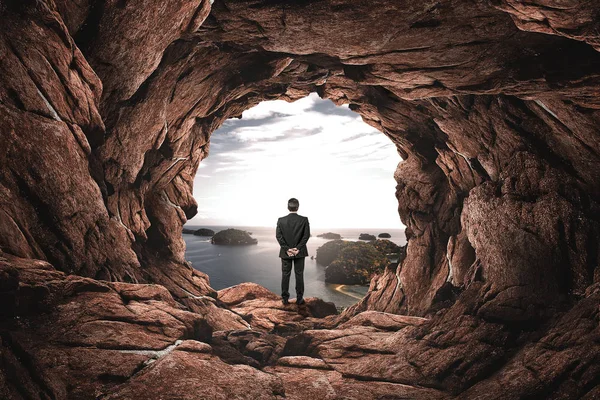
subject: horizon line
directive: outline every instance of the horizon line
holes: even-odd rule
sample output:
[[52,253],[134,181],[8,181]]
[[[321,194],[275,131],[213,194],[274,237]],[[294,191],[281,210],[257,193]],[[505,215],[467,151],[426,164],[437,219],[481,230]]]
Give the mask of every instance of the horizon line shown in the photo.
[[[267,228],[275,228],[276,226],[275,224],[271,225],[251,225],[229,224],[207,224],[189,223],[183,224],[184,228],[186,225],[193,226],[221,227],[227,226],[230,227],[244,227]],[[317,226],[312,226],[311,224],[311,228],[318,229],[398,229],[398,230],[407,228],[405,226],[399,227],[381,227],[383,226],[375,227],[371,226],[371,227],[360,226],[350,227],[342,227],[338,226],[338,227],[331,226],[327,227]]]

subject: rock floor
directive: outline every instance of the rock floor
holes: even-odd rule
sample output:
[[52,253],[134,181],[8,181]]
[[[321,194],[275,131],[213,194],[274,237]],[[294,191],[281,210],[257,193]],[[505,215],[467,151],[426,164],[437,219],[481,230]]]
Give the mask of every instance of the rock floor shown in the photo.
[[483,321],[459,300],[454,306],[430,319],[372,311],[338,315],[334,305],[309,297],[304,306],[283,305],[277,295],[258,285],[248,283],[218,291],[216,298],[198,298],[195,307],[203,312],[193,312],[174,300],[164,287],[152,284],[111,283],[63,274],[46,262],[4,255],[0,260],[2,319],[0,331],[0,397],[10,399],[125,399],[129,398],[166,399],[404,399],[473,398],[481,399],[518,398],[524,395],[560,394],[570,398],[585,391],[588,400],[597,395],[600,385],[598,303],[599,294],[594,292],[552,323],[536,331],[518,332],[506,325]]

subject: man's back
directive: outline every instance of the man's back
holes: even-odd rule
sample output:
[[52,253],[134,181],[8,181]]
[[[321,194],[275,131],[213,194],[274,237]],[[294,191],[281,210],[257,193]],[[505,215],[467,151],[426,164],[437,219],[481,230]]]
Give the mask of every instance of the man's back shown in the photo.
[[281,258],[288,258],[286,251],[290,248],[297,248],[299,251],[297,257],[307,257],[308,255],[306,244],[310,236],[310,231],[308,218],[295,213],[291,213],[286,216],[279,218],[277,224],[277,238],[281,246],[280,255]]

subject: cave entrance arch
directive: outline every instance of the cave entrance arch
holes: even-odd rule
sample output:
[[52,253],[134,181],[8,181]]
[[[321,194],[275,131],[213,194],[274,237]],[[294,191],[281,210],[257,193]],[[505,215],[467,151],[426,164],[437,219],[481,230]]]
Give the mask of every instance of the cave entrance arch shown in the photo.
[[[243,112],[241,118],[228,119],[211,135],[209,156],[201,161],[194,183],[194,192],[198,205],[198,214],[187,223],[184,229],[187,233],[201,227],[216,231],[232,227],[251,231],[259,243],[244,249],[209,245],[207,237],[184,235],[187,246],[186,258],[197,269],[208,274],[215,290],[249,281],[265,286],[276,293],[280,291],[280,262],[274,234],[274,224],[278,217],[287,214],[285,206],[288,198],[297,196],[301,201],[300,214],[309,216],[312,236],[305,271],[306,296],[319,297],[345,307],[357,302],[367,293],[369,282],[364,273],[352,275],[345,280],[329,271],[329,284],[325,282],[327,265],[317,264],[316,250],[330,240],[317,236],[329,232],[339,233],[347,241],[357,241],[360,233],[392,233],[390,240],[400,246],[405,245],[404,228],[398,217],[394,173],[401,159],[394,143],[377,129],[368,125],[346,105],[338,106],[314,93],[293,102],[265,101]],[[381,263],[393,250],[381,248],[378,241],[377,247],[382,253],[372,264]],[[369,268],[371,276],[382,272],[383,264]],[[401,250],[394,246],[396,255]]]

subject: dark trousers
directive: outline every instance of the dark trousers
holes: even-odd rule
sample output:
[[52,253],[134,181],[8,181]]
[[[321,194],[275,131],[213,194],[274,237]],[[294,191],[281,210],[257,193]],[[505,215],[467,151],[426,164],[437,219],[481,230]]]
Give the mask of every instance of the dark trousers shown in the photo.
[[289,290],[289,282],[291,274],[292,266],[292,261],[294,266],[295,280],[296,284],[295,289],[298,300],[303,297],[304,287],[304,281],[303,276],[305,261],[305,257],[300,258],[288,259],[282,259],[282,283],[281,281],[282,298],[287,299],[290,297]]

